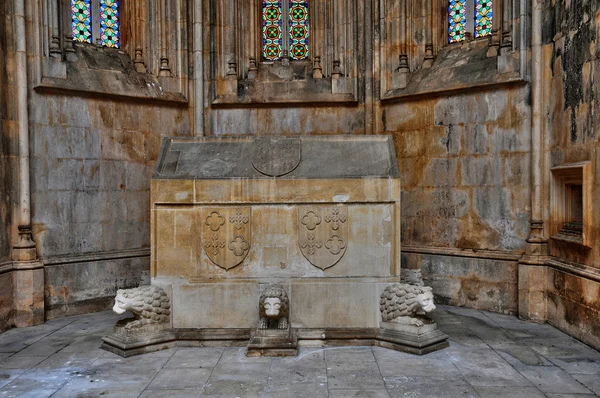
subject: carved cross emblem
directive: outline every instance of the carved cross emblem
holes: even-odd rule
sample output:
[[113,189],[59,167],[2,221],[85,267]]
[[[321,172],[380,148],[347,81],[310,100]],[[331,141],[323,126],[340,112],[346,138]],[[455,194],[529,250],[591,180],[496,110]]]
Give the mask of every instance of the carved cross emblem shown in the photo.
[[331,225],[332,229],[337,231],[339,228],[339,223],[345,223],[347,219],[345,215],[340,215],[339,209],[335,207],[331,209],[331,215],[328,215],[324,217],[324,218],[327,223],[331,223]]
[[205,220],[205,224],[210,227],[211,230],[215,232],[219,230],[221,226],[225,224],[225,218],[220,215],[219,212],[212,212],[209,217]]
[[335,255],[339,254],[346,246],[346,242],[341,238],[337,235],[333,235],[326,243],[325,245],[327,249],[329,249],[330,252]]
[[301,248],[306,249],[307,251],[310,255],[314,255],[316,251],[316,249],[320,249],[322,246],[322,242],[320,241],[316,241],[315,238],[315,234],[313,233],[309,233],[307,238],[306,240],[302,240],[300,243]]
[[315,214],[314,212],[310,211],[302,218],[302,224],[306,226],[308,230],[314,230],[321,222],[321,217]]
[[229,218],[229,222],[234,224],[236,229],[240,230],[242,228],[243,224],[247,224],[249,222],[249,218],[248,216],[244,216],[242,211],[241,209],[237,209],[235,215],[230,216]]
[[230,241],[228,246],[231,251],[238,257],[242,256],[249,250],[250,246],[249,242],[242,236],[240,235],[236,235],[233,240]]
[[225,241],[219,240],[218,238],[218,234],[219,233],[215,232],[212,235],[212,240],[210,241],[205,241],[204,244],[206,250],[212,249],[212,254],[216,256],[219,252],[219,249],[223,249],[225,246]]

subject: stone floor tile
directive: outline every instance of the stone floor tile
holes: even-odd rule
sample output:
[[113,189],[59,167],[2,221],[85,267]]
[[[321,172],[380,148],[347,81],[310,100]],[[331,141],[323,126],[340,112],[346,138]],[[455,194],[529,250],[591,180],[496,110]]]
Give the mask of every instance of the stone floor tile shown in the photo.
[[568,336],[565,335],[560,338],[533,338],[520,340],[520,342],[524,343],[543,356],[549,359],[556,358],[562,359],[567,358],[587,358],[600,360],[600,352],[596,351],[590,347]]
[[585,386],[598,396],[600,396],[600,374],[572,374],[573,378]]
[[202,393],[202,389],[175,389],[171,390],[145,390],[138,398],[196,398],[200,397]]
[[151,382],[147,388],[147,390],[156,390],[161,389],[165,390],[176,389],[189,389],[194,388],[199,389],[203,388],[213,369],[207,368],[187,368],[185,369],[162,369]]
[[262,357],[247,357],[247,347],[230,347],[224,349],[223,353],[218,363],[270,363],[272,358]]
[[87,352],[67,352],[59,351],[58,353],[54,354],[35,366],[36,369],[60,369],[58,368],[66,369],[81,370],[88,366],[101,357],[104,353],[97,350]]
[[551,358],[550,361],[555,365],[562,369],[568,373],[573,374],[580,374],[599,375],[600,379],[600,358],[596,359],[591,358],[587,357],[574,357],[570,358]]
[[501,387],[486,387],[476,386],[475,389],[481,398],[504,398],[508,397],[513,398],[545,398],[545,395],[535,387],[511,387],[507,386]]
[[551,398],[597,398],[597,395],[593,394],[555,394],[549,393],[551,394],[546,394],[546,397]]
[[317,350],[301,349],[298,357],[274,358],[271,364],[269,376],[269,386],[272,387],[291,384],[304,383],[321,384],[326,385],[327,381],[327,373],[323,350]]
[[346,362],[356,361],[363,362],[375,362],[375,358],[371,347],[333,347],[331,348],[327,348],[324,350],[325,354],[325,358],[327,362],[331,361]]
[[370,373],[361,373],[332,375],[328,374],[327,381],[329,390],[339,389],[354,389],[375,390],[384,389],[385,387],[384,381],[379,372],[374,372]]
[[[86,372],[76,375],[67,382],[52,398],[76,397],[82,395],[85,397],[116,397],[121,398],[138,397],[158,373],[157,369],[140,368],[136,369],[134,368],[124,371],[122,369],[116,368],[109,371],[97,371],[93,369],[87,369]],[[119,391],[123,394],[119,395]]]
[[27,369],[0,369],[0,389],[2,388],[21,375],[27,371]]
[[512,366],[518,369],[525,366],[553,366],[552,362],[551,362],[529,347],[523,344],[517,343],[510,343],[494,349],[495,351]]
[[267,386],[265,394],[265,398],[287,398],[291,397],[298,398],[327,398],[328,396],[327,383],[293,383],[288,385]]
[[380,375],[379,367],[377,362],[373,362],[365,361],[367,362],[353,361],[326,361],[327,369],[327,375],[361,374],[372,373]]
[[540,390],[545,393],[583,394],[588,394],[592,392],[566,372],[560,369],[553,367],[529,367],[529,368],[519,370],[532,384]]
[[448,377],[461,375],[460,371],[451,363],[447,360],[423,358],[424,357],[412,357],[400,361],[396,360],[378,360],[378,363],[381,374],[385,377],[396,376],[448,376]]
[[460,378],[430,377],[410,376],[398,376],[394,377],[385,377],[385,385],[391,398],[443,398],[447,397],[480,398],[477,393],[464,379]]
[[31,357],[11,356],[0,361],[0,369],[29,369],[37,365],[46,359],[46,357]]
[[266,385],[270,369],[270,363],[221,363],[220,361],[214,369],[209,381],[211,382],[216,381],[229,381],[242,382],[255,381]]
[[478,349],[472,348],[468,350],[462,350],[448,349],[448,353],[450,360],[459,370],[465,379],[473,386],[531,386],[531,383],[518,372],[514,368],[492,349]]
[[42,370],[32,369],[18,376],[9,383],[0,389],[0,397],[9,396],[19,396],[25,394],[31,394],[31,396],[47,397],[53,394],[69,381],[74,375],[58,370]]
[[386,389],[372,390],[364,390],[360,389],[352,390],[334,390],[329,390],[329,398],[390,398],[389,394]]
[[48,357],[57,352],[61,350],[69,344],[72,340],[72,336],[68,337],[70,336],[58,337],[51,336],[38,341],[33,344],[28,346],[15,354],[15,356],[36,357]]
[[214,368],[224,352],[224,348],[201,347],[184,347],[178,349],[169,360],[165,366],[167,368]]
[[224,380],[209,380],[206,384],[202,392],[201,397],[206,398],[206,397],[215,398],[230,398],[234,397],[241,398],[263,398],[265,394],[266,383],[254,381]]

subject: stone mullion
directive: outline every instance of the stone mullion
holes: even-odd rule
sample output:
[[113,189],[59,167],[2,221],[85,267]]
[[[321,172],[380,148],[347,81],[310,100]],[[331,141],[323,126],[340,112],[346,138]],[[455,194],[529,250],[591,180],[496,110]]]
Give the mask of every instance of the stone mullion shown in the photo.
[[332,1],[334,9],[333,10],[333,30],[334,34],[333,41],[334,46],[333,53],[333,64],[332,77],[338,78],[343,76],[342,65],[344,65],[344,56],[342,53],[344,31],[342,22],[343,20],[343,7],[339,4],[344,0],[336,0]]
[[325,55],[326,53],[326,58],[322,60],[322,64],[324,67],[324,74],[327,76],[332,76],[333,72],[332,69],[334,58],[334,44],[333,29],[334,17],[332,7],[332,1],[326,1],[325,6],[325,17],[324,19],[326,23],[325,31],[326,37],[326,48]]
[[62,52],[60,43],[59,10],[59,6],[60,0],[48,0],[48,16],[49,28],[48,30],[50,38],[49,43],[49,52],[51,57],[56,58],[61,58]]
[[500,46],[502,51],[505,52],[512,50],[512,29],[513,19],[512,14],[513,4],[512,0],[505,0],[502,5],[502,38]]
[[423,65],[424,68],[430,68],[433,64],[434,57],[433,52],[433,10],[432,6],[433,0],[424,0],[425,11],[425,36],[426,40],[425,45],[425,53]]
[[132,30],[133,35],[134,59],[134,66],[136,70],[141,73],[146,73],[146,64],[144,60],[147,55],[144,51],[146,47],[146,41],[145,28],[147,19],[146,16],[145,2],[137,0],[131,3],[130,3],[135,13],[135,25]]
[[503,6],[503,2],[507,2],[510,0],[494,0],[492,4],[492,34],[490,39],[490,43],[488,52],[488,56],[497,56],[499,53],[499,49],[501,40],[502,28],[502,24],[501,24],[503,12],[502,13]]
[[407,2],[410,0],[400,0],[400,4],[399,17],[400,21],[399,34],[399,39],[400,51],[399,58],[398,71],[405,72],[409,71],[408,57],[407,46],[407,21],[408,17],[407,12]]
[[160,66],[158,75],[162,77],[171,77],[171,72],[169,63],[167,37],[168,16],[167,11],[167,0],[158,0],[159,4],[157,8],[158,14],[157,20],[159,25],[160,57]]
[[75,50],[73,46],[73,41],[71,23],[71,17],[70,0],[56,0],[60,2],[61,9],[60,10],[61,19],[63,22],[62,26],[63,46],[65,56],[67,60],[75,60]]
[[99,46],[101,45],[100,30],[100,7],[99,0],[91,0],[92,28],[92,43],[93,43]]

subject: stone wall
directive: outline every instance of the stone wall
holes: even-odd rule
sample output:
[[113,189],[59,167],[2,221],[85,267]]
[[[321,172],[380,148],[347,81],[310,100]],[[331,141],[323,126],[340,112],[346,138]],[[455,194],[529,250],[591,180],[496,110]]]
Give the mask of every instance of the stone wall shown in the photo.
[[[127,288],[149,283],[149,249],[150,245],[149,224],[149,184],[163,136],[189,135],[187,108],[167,103],[133,102],[117,98],[100,98],[91,93],[85,96],[31,92],[32,113],[30,117],[32,160],[32,190],[33,230],[39,253],[45,265],[45,301],[47,318],[108,308],[117,288]],[[70,84],[78,84],[75,78]]]
[[10,132],[8,127],[9,123],[8,118],[7,87],[8,83],[7,76],[7,60],[6,55],[7,39],[5,9],[6,5],[3,2],[0,8],[0,265],[10,260],[10,250],[11,244],[10,240],[11,220],[11,199],[10,195],[11,191],[10,157],[11,151],[9,136]]
[[[456,82],[462,82],[463,91],[432,98],[425,93],[419,97],[385,105],[382,116],[383,132],[394,136],[399,167],[402,175],[402,233],[403,267],[422,268],[424,276],[433,287],[440,302],[506,313],[517,313],[517,261],[524,248],[529,231],[530,179],[530,110],[528,102],[529,88],[525,86],[507,86],[485,91],[469,90],[469,78],[460,69],[450,72],[443,66],[445,58],[453,58],[452,54],[441,53],[433,68],[426,72],[428,79],[452,76]],[[496,70],[490,68],[487,74],[493,76]]]
[[12,225],[11,180],[11,160],[10,156],[12,151],[10,137],[7,95],[8,86],[7,73],[7,38],[5,9],[7,5],[3,2],[0,6],[0,332],[13,326],[12,316],[13,302],[13,277],[12,272],[2,270],[3,266],[7,268],[11,259],[11,231]]
[[[600,3],[592,0],[575,2],[556,2],[546,1],[544,15],[543,47],[545,60],[543,64],[545,85],[544,97],[547,104],[546,133],[549,137],[547,147],[550,167],[590,160],[592,167],[592,207],[588,210],[590,214],[592,246],[587,249],[578,244],[562,242],[550,238],[551,252],[560,266],[583,269],[585,275],[576,275],[577,270],[563,271],[550,269],[548,277],[548,318],[551,323],[596,347],[600,347],[600,282],[600,247],[598,243],[600,227],[600,109],[600,60]],[[554,204],[548,197],[548,209]],[[550,186],[548,177],[545,186]]]

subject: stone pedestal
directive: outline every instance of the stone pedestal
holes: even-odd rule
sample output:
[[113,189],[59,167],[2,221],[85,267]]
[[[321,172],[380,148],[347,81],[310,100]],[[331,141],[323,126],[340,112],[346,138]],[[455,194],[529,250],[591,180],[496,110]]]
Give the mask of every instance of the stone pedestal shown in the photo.
[[418,317],[424,324],[421,326],[402,324],[391,322],[382,322],[378,338],[378,345],[383,347],[418,355],[422,355],[445,348],[449,346],[447,335],[437,329],[437,324],[429,318],[423,317]]
[[123,357],[127,357],[157,351],[174,347],[177,339],[175,334],[168,323],[146,325],[132,329],[127,329],[127,324],[135,320],[131,318],[117,322],[112,334],[102,338],[103,342],[101,348]]
[[297,356],[298,338],[290,328],[282,330],[278,329],[257,329],[248,343],[248,350],[247,354],[249,357],[272,356]]

